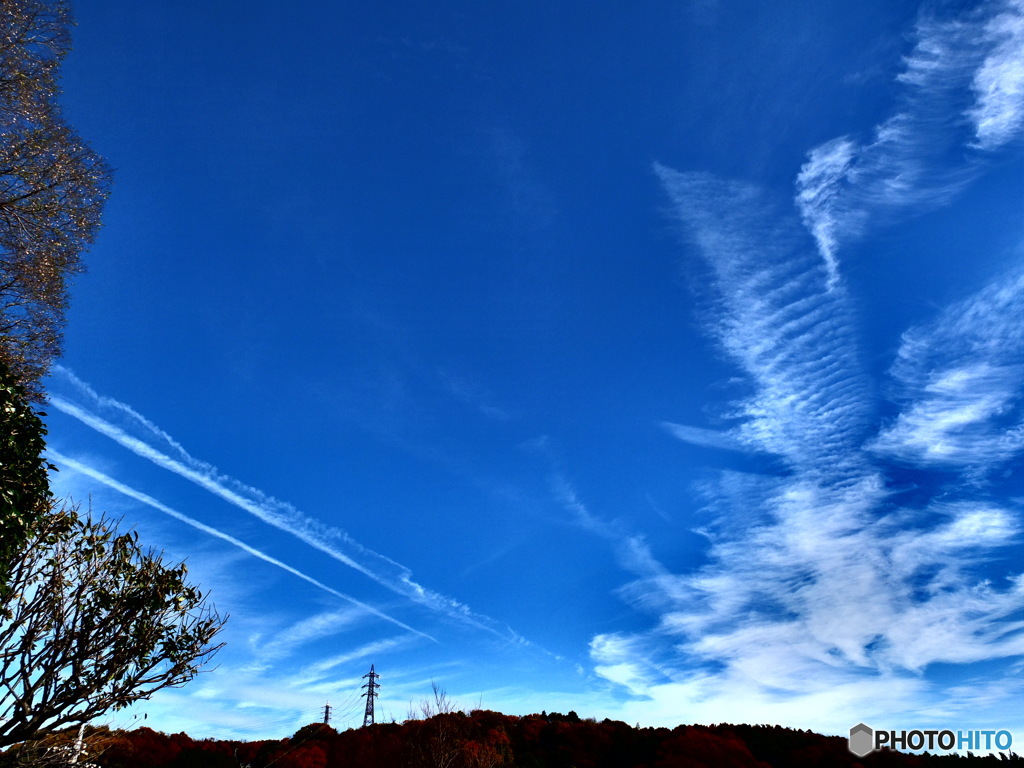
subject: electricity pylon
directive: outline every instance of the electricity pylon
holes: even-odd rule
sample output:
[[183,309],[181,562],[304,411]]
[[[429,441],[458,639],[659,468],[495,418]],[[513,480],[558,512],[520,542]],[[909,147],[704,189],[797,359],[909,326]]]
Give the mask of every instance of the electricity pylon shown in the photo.
[[374,672],[374,665],[371,664],[370,672],[362,677],[369,678],[369,682],[361,687],[368,690],[361,695],[367,698],[363,726],[374,725],[374,699],[378,694],[376,689],[380,687],[376,680],[381,676]]

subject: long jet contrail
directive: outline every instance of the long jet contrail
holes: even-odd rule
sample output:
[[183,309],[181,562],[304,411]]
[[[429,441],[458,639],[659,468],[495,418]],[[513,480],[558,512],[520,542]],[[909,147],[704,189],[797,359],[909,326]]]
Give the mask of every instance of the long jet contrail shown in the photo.
[[[493,619],[475,614],[464,604],[428,589],[414,581],[408,568],[365,547],[341,532],[330,530],[286,504],[217,471],[213,466],[192,457],[177,441],[126,404],[101,395],[63,366],[55,366],[53,373],[64,376],[77,389],[103,407],[113,408],[164,441],[181,458],[175,458],[71,400],[53,393],[49,394],[48,401],[52,406],[118,443],[133,453],[191,482],[272,526],[295,537],[339,562],[361,573],[386,588],[415,602],[505,639],[523,642],[522,638],[510,630],[502,631],[495,628]],[[340,550],[328,541],[328,537],[339,537],[363,558],[373,560],[380,568],[371,567]],[[393,573],[382,573],[381,568],[397,571]]]
[[198,530],[227,542],[251,555],[286,571],[330,594],[349,602],[365,611],[415,634],[435,642],[435,638],[421,631],[415,629],[369,605],[320,582],[291,566],[259,550],[232,536],[192,518],[162,503],[150,496],[118,481],[88,465],[71,458],[49,447],[46,452],[54,461],[88,476],[119,492]]

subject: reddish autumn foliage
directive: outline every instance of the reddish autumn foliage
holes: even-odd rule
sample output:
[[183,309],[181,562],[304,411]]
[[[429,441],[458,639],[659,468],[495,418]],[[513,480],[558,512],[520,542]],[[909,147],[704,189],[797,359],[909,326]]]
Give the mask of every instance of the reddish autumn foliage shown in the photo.
[[773,726],[730,725],[635,728],[621,722],[585,720],[570,712],[515,717],[487,711],[469,713],[451,712],[420,720],[378,725],[341,732],[320,724],[307,725],[287,740],[248,742],[224,741],[195,741],[184,734],[167,735],[145,728],[112,734],[108,749],[97,759],[102,768],[275,768],[570,768],[877,768],[930,766],[955,761],[957,766],[1000,761],[996,758],[920,755],[883,751],[858,759],[848,751],[846,739]]

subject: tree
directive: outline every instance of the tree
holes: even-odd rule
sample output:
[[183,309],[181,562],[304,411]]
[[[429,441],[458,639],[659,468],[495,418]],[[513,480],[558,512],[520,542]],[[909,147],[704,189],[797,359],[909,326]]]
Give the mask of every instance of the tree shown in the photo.
[[71,14],[64,0],[4,0],[0,5],[0,356],[34,399],[43,396],[38,383],[60,351],[68,296],[67,278],[82,271],[81,255],[98,232],[101,211],[109,194],[111,171],[105,162],[66,124],[57,104],[59,64],[70,49]]
[[34,122],[45,118],[53,109],[52,104],[59,92],[58,79],[60,62],[71,48],[70,29],[73,23],[68,3],[61,0],[46,2],[38,0],[12,0],[0,4],[0,28],[4,29],[0,42],[0,123],[4,127],[21,122]]
[[0,610],[0,747],[31,740],[60,727],[82,723],[145,698],[158,690],[187,683],[223,644],[211,645],[226,621],[207,603],[205,595],[187,582],[185,564],[165,565],[161,554],[141,548],[136,532],[118,533],[116,524],[104,518],[83,517],[73,508],[54,509],[30,536],[27,545],[9,569],[9,597]]
[[461,756],[465,744],[466,718],[449,696],[444,688],[435,681],[431,681],[433,700],[423,699],[420,704],[420,712],[424,720],[413,720],[411,716],[406,725],[411,732],[409,740],[410,761],[411,765],[426,768],[453,768]]
[[101,734],[85,742],[79,729],[70,729],[13,747],[4,752],[0,759],[0,768],[67,768],[72,765],[78,768],[98,768],[95,759],[111,740],[109,734]]
[[48,513],[52,506],[52,495],[49,488],[48,471],[53,468],[42,456],[46,431],[40,414],[35,411],[29,402],[25,389],[13,380],[4,363],[0,359],[0,601],[6,598],[7,571],[27,539],[34,525]]

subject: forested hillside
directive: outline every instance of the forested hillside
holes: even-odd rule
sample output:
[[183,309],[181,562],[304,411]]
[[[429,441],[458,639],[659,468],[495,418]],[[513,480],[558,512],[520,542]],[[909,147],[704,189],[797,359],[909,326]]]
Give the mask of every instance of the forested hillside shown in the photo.
[[764,768],[771,766],[795,768],[956,765],[986,764],[1020,760],[1017,756],[916,755],[884,750],[859,759],[849,752],[845,738],[767,725],[681,725],[673,729],[635,727],[612,719],[601,722],[555,713],[516,717],[489,711],[475,711],[467,715],[457,712],[437,715],[427,719],[377,725],[338,733],[328,724],[309,724],[287,739],[260,741],[197,741],[184,734],[167,735],[144,727],[130,732],[100,731],[91,741],[104,751],[91,759],[102,768],[270,768],[326,768],[356,766],[375,768]]

